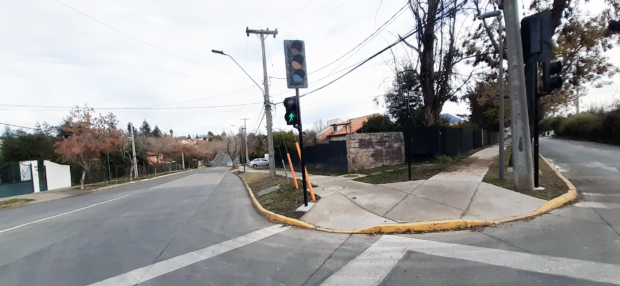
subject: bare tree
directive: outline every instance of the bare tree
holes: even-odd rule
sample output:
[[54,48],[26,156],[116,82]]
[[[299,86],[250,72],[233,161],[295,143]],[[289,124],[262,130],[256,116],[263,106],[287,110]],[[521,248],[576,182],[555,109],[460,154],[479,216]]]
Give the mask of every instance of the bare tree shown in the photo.
[[421,101],[421,107],[424,117],[425,125],[439,125],[441,121],[441,111],[446,101],[457,101],[458,95],[478,70],[473,69],[468,73],[462,74],[458,72],[457,66],[468,58],[463,51],[469,46],[469,38],[460,34],[467,32],[468,28],[461,24],[456,25],[474,14],[468,9],[463,9],[468,1],[462,0],[430,0],[426,1],[410,0],[408,4],[413,16],[416,28],[414,32],[415,38],[411,41],[403,41],[404,44],[415,52],[404,63],[397,61],[397,56],[393,53],[393,66],[397,79],[402,72],[407,72],[417,79],[418,86],[411,86],[409,92],[419,90]]

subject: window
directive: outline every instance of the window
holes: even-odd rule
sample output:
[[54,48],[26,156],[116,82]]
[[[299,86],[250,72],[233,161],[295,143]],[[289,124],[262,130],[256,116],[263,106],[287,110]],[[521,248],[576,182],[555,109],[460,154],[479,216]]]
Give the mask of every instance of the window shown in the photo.
[[337,126],[333,126],[333,132],[337,132]]

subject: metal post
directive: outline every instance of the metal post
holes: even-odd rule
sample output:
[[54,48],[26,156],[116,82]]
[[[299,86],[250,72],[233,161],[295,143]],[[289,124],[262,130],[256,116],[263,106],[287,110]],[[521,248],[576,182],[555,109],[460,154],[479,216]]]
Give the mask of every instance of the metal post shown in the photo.
[[538,119],[539,115],[539,106],[540,102],[537,90],[538,90],[538,62],[534,62],[533,65],[532,71],[534,74],[534,92],[533,97],[534,107],[533,111],[534,119],[533,127],[534,131],[534,154],[533,158],[534,162],[534,187],[537,188],[540,186],[539,183],[539,123]]
[[134,176],[137,180],[138,176],[137,161],[136,157],[135,146],[135,141],[134,139],[135,135],[133,126],[130,122],[131,128],[130,132],[131,131],[132,149],[133,156],[134,172]]
[[110,162],[109,153],[107,153],[107,157],[109,173],[109,181],[111,185],[111,173]]
[[250,119],[248,118],[244,118],[240,120],[243,120],[244,122],[244,128],[245,152],[245,156],[244,173],[245,171],[245,166],[249,161],[248,149],[247,144],[247,132],[246,121]]
[[505,0],[504,4],[506,31],[506,37],[509,66],[509,80],[511,112],[511,128],[513,137],[512,148],[515,183],[516,190],[533,191],[532,157],[528,117],[525,81],[523,66],[523,56],[521,36],[518,17],[517,6],[517,0]]
[[185,169],[184,160],[184,153],[182,153],[182,169],[184,170]]
[[296,88],[297,106],[297,110],[299,122],[298,128],[299,134],[300,153],[301,157],[301,171],[303,180],[303,189],[302,189],[304,197],[304,205],[308,207],[308,203],[306,187],[307,187],[306,176],[304,176],[305,168],[305,157],[303,153],[304,153],[303,140],[302,124],[300,111],[299,90],[300,89]]
[[500,14],[497,18],[499,22],[498,35],[499,33],[499,53],[500,57],[499,66],[499,105],[499,144],[499,178],[502,182],[504,179],[504,122],[504,91],[503,80],[504,76],[503,71],[503,37],[502,39],[503,32],[502,15]]
[[274,149],[272,131],[272,122],[271,105],[269,97],[268,78],[266,61],[265,46],[264,42],[265,40],[265,35],[274,35],[274,38],[277,34],[277,28],[275,31],[263,30],[251,30],[246,27],[246,32],[249,37],[250,32],[251,33],[259,35],[261,41],[262,53],[263,64],[264,80],[264,100],[265,110],[268,147],[270,176],[273,178],[275,175],[275,164]]

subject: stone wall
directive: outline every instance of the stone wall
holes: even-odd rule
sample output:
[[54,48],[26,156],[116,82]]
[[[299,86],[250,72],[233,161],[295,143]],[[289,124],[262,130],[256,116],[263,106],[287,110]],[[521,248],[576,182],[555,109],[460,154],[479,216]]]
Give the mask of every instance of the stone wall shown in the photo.
[[364,169],[369,169],[383,166],[400,164],[404,162],[404,153],[405,151],[403,133],[399,132],[388,132],[386,133],[373,133],[351,134],[346,136],[348,168],[349,172]]

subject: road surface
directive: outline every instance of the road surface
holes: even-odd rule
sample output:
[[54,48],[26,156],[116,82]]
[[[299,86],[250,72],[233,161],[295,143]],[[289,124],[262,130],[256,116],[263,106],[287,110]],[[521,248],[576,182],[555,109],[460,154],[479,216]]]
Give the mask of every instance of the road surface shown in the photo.
[[[69,198],[0,210],[0,285],[453,285],[607,285],[620,282],[620,237],[617,232],[620,220],[616,206],[619,192],[617,174],[620,150],[602,145],[591,145],[570,141],[543,139],[541,145],[542,153],[564,168],[568,177],[585,192],[583,205],[566,207],[528,221],[516,222],[480,230],[408,235],[348,235],[289,228],[270,223],[253,209],[241,181],[223,167],[213,167],[185,172],[166,177]],[[217,156],[216,165],[224,165],[230,158]],[[604,208],[596,208],[593,202],[600,202]]]

